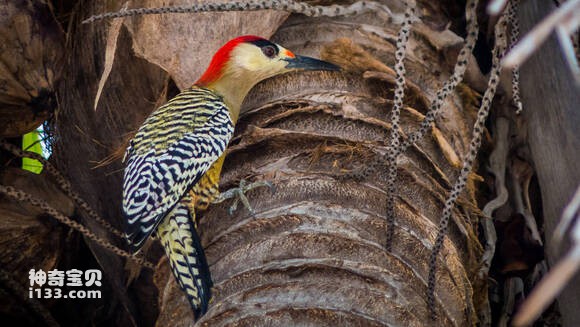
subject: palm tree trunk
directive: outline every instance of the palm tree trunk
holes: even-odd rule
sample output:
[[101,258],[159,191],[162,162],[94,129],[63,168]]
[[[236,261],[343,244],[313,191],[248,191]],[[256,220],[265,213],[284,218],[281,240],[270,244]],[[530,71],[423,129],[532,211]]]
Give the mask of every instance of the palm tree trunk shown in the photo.
[[[474,114],[472,104],[456,92],[445,104],[443,118],[437,121],[437,130],[399,158],[396,203],[396,226],[392,251],[386,251],[386,167],[381,166],[363,178],[355,178],[346,172],[356,172],[383,158],[388,140],[394,81],[384,74],[367,73],[365,79],[359,74],[311,72],[290,74],[266,81],[255,87],[246,100],[244,113],[236,127],[236,135],[230,146],[222,177],[222,189],[233,187],[241,180],[271,180],[276,186],[275,194],[266,188],[250,191],[248,195],[257,215],[251,216],[243,207],[230,216],[227,212],[231,202],[213,206],[201,217],[200,227],[215,285],[213,300],[209,311],[197,325],[204,326],[244,325],[249,326],[337,325],[342,326],[422,326],[432,324],[426,299],[429,256],[446,195],[459,170],[449,151],[462,157],[466,151]],[[454,223],[438,262],[436,297],[436,324],[462,326],[475,324],[477,307],[487,296],[475,274],[481,249],[473,228],[480,217],[473,195],[473,186],[454,212]],[[351,37],[376,57],[392,66],[396,26],[388,25],[377,16],[327,21],[292,16],[274,36],[274,40],[302,54],[317,55],[321,45],[340,36]],[[407,87],[402,120],[404,133],[416,129],[427,109],[426,104],[450,73],[448,65],[429,42],[429,29],[421,23],[411,43],[407,71],[414,87]],[[161,315],[156,325],[187,325],[191,319],[181,295],[168,269],[162,268],[157,279],[161,300]],[[457,44],[453,43],[440,51],[453,51]],[[375,36],[379,26],[384,38]]]

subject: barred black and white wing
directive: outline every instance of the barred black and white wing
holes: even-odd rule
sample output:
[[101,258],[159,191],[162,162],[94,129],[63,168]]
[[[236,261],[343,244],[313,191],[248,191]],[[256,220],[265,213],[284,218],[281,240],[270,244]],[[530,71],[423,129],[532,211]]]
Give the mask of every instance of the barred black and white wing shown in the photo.
[[195,86],[183,92],[155,111],[148,117],[131,142],[126,154],[127,165],[125,169],[123,188],[123,209],[127,219],[126,235],[133,251],[138,250],[146,239],[175,205],[204,174],[224,151],[233,134],[234,127],[227,108],[222,99],[210,90]]

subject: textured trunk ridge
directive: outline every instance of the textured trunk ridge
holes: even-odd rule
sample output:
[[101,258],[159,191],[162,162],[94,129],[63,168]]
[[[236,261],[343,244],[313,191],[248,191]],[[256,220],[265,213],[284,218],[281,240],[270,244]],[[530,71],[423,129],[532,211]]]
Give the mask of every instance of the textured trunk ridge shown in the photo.
[[[214,306],[200,324],[210,326],[238,322],[247,325],[287,325],[328,323],[335,320],[341,324],[368,325],[422,325],[428,315],[425,299],[428,257],[436,228],[430,219],[436,220],[444,199],[437,179],[444,181],[444,176],[429,178],[425,172],[435,172],[439,170],[424,152],[414,149],[400,163],[400,196],[397,202],[397,224],[393,253],[385,252],[386,230],[384,182],[387,174],[382,170],[362,181],[341,178],[342,171],[362,166],[383,149],[378,143],[385,138],[387,121],[367,119],[345,118],[344,103],[360,94],[373,97],[368,83],[356,78],[314,73],[283,77],[263,86],[274,89],[286,85],[284,94],[287,99],[317,98],[317,103],[270,99],[275,102],[250,111],[239,124],[240,143],[232,147],[223,177],[223,184],[232,186],[241,178],[264,178],[273,181],[277,188],[275,195],[265,188],[249,194],[257,214],[253,218],[242,210],[237,216],[229,216],[226,211],[228,204],[210,209],[201,222],[208,257],[216,284]],[[438,274],[438,314],[443,325],[461,325],[473,318],[472,289],[456,245],[446,242]],[[452,237],[462,248],[466,247],[466,238],[456,229]],[[325,86],[323,92],[316,89],[321,79],[335,81],[334,87]]]

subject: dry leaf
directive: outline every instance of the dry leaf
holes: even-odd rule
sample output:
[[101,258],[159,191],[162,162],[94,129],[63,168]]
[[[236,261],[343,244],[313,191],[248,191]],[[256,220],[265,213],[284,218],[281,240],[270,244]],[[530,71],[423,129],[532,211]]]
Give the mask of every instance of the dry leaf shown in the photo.
[[435,127],[432,130],[432,135],[447,160],[453,167],[457,168],[461,167],[462,163],[459,157],[453,148],[439,129]]
[[[94,110],[96,111],[101,94],[105,84],[109,76],[113,66],[117,44],[117,40],[120,33],[121,28],[124,18],[120,18],[112,20],[110,27],[108,31],[106,47],[104,69],[99,82],[97,93],[95,97],[94,104]],[[128,1],[123,4],[123,9],[126,9],[128,5]]]
[[[141,57],[167,71],[180,89],[190,87],[206,68],[216,50],[229,40],[240,35],[253,34],[267,38],[271,36],[288,16],[286,12],[267,10],[268,11],[249,12],[166,14],[142,16],[129,18],[124,22],[133,37],[133,48],[137,56]],[[185,1],[171,1],[149,0],[132,5],[147,8],[176,5],[183,5]]]

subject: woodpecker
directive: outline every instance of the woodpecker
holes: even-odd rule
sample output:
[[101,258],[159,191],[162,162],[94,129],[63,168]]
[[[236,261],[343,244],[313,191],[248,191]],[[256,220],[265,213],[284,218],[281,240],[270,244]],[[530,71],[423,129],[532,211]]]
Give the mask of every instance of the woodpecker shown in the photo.
[[207,311],[212,284],[210,272],[196,228],[195,210],[205,210],[219,195],[218,183],[224,159],[224,152],[233,134],[243,100],[253,86],[264,79],[293,70],[338,70],[337,66],[320,60],[296,55],[281,46],[260,37],[248,35],[230,40],[217,51],[204,74],[190,87],[153,112],[145,121],[129,144],[125,156],[126,164],[123,183],[123,210],[126,217],[126,237],[133,252],[138,252],[147,238],[154,232],[159,237],[169,259],[170,265],[180,287],[185,292],[197,319]]

